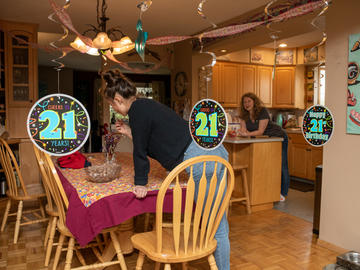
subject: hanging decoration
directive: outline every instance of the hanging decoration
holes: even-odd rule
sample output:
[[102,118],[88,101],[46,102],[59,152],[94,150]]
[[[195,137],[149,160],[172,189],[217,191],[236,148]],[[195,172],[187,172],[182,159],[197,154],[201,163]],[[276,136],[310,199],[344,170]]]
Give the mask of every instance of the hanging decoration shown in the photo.
[[148,33],[143,31],[141,18],[139,19],[136,26],[136,30],[138,31],[138,36],[135,42],[135,48],[144,63],[145,51],[145,46],[148,35]]
[[77,151],[84,145],[87,140],[90,133],[90,118],[84,106],[79,101],[72,97],[64,94],[52,94],[42,98],[35,103],[29,112],[27,122],[27,128],[28,134],[35,146],[51,155],[60,156],[68,155]]
[[216,148],[221,145],[226,136],[227,132],[228,124],[227,117],[225,111],[220,104],[216,101],[209,99],[203,99],[198,102],[193,108],[190,115],[189,123],[189,127],[192,138],[195,143],[202,148],[206,150],[212,150]]
[[307,110],[303,116],[302,132],[306,141],[313,146],[317,146],[319,147],[324,145],[330,140],[333,133],[334,125],[334,119],[332,114],[327,107],[320,105],[314,105]]
[[[55,48],[56,51],[59,47],[54,44],[57,42],[59,42],[63,40],[67,37],[69,32],[67,28],[62,24],[58,22],[58,21],[54,19],[55,11],[48,16],[48,19],[58,24],[62,27],[63,31],[63,34],[58,40],[50,42],[50,46],[54,48]],[[58,61],[63,58],[67,55],[67,50],[61,50],[62,55],[57,58],[50,60],[58,66],[54,68],[59,73],[62,68],[64,68],[64,64],[62,62]],[[67,9],[70,5],[70,0],[65,0],[65,3],[62,9]]]
[[[199,39],[200,37],[203,39],[219,38],[238,34],[252,29],[260,25],[267,23],[280,22],[288,19],[306,14],[324,6],[328,6],[328,1],[322,0],[307,3],[290,9],[279,15],[253,22],[228,26],[191,36],[168,36],[158,37],[147,40],[147,35],[143,30],[141,18],[142,13],[148,10],[152,3],[150,0],[142,1],[138,6],[140,9],[140,19],[137,24],[137,29],[139,33],[137,41],[137,51],[139,54],[144,56],[145,48],[145,44],[152,45],[166,45],[193,38]],[[93,46],[91,39],[80,34],[73,25],[70,17],[66,12],[64,7],[61,8],[57,6],[54,0],[49,0],[51,6],[59,20],[66,28],[76,34],[82,42],[89,46]],[[198,14],[207,19],[203,11],[203,6],[206,1],[202,0],[198,7]],[[108,53],[104,53],[104,56],[113,61],[120,63],[116,58]],[[125,63],[121,63],[124,68],[129,66]],[[61,52],[64,48],[58,48]],[[154,71],[154,68],[150,69]]]
[[207,17],[204,13],[202,9],[203,9],[203,7],[204,3],[208,0],[201,0],[201,1],[198,6],[197,11],[200,16],[205,20],[206,20],[211,24],[213,28],[217,28],[217,25],[207,18]]

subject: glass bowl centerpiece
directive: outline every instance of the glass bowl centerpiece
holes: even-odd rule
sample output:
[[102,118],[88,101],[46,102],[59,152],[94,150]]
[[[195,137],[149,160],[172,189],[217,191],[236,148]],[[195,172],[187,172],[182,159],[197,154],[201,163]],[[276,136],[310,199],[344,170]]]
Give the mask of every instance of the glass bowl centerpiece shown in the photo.
[[120,163],[116,162],[115,155],[115,149],[122,136],[121,134],[115,133],[105,134],[104,139],[103,152],[105,152],[105,160],[102,164],[90,166],[86,168],[86,171],[88,176],[88,180],[92,182],[101,183],[109,182],[115,179],[119,176],[120,170]]

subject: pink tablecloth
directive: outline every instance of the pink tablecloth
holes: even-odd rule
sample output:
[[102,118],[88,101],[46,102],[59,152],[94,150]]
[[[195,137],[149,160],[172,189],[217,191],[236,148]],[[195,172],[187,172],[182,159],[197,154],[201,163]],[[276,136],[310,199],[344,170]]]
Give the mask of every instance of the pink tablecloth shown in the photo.
[[[111,182],[100,184],[87,181],[85,169],[66,169],[56,168],[66,193],[69,200],[69,205],[66,218],[66,225],[77,240],[82,246],[91,241],[102,229],[117,225],[135,216],[148,212],[156,212],[156,199],[158,190],[162,182],[166,176],[166,172],[157,161],[151,160],[150,165],[149,182],[148,186],[150,191],[144,199],[137,199],[132,192],[134,175],[132,153],[117,153],[116,157],[121,166],[121,170],[119,178]],[[164,212],[172,212],[172,192],[169,190],[165,198]],[[92,163],[96,163],[103,158],[103,154],[91,154],[89,159]]]

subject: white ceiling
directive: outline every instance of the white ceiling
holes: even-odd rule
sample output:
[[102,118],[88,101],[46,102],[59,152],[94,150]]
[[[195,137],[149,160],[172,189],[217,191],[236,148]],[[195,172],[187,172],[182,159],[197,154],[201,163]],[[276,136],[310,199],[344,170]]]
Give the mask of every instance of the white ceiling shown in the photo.
[[[197,7],[201,0],[153,0],[151,7],[142,15],[143,29],[149,33],[149,38],[170,35],[189,35],[198,33],[210,27],[210,23],[197,14]],[[0,0],[0,18],[6,20],[35,23],[39,24],[39,44],[45,44],[58,39],[62,32],[60,25],[49,20],[48,15],[52,13],[51,7],[48,0]],[[203,11],[210,20],[217,24],[242,15],[254,9],[265,6],[271,0],[207,0],[203,6]],[[137,35],[136,23],[139,18],[139,10],[136,6],[142,1],[126,0],[107,0],[108,7],[106,14],[110,19],[108,23],[108,28],[117,26],[135,41]],[[90,27],[85,24],[96,24],[96,0],[72,0],[70,6],[67,10],[72,20],[74,27],[81,33]],[[94,57],[74,52],[61,61],[68,67],[83,69],[93,69],[97,70],[100,66],[100,57]],[[301,46],[321,40],[321,31],[315,32],[292,38],[291,47]],[[51,60],[57,55],[39,50],[39,65],[52,65]],[[254,39],[254,47],[270,42],[268,35],[262,39]],[[305,23],[306,27],[299,26],[299,33],[313,31],[314,27],[309,27],[309,18]],[[295,30],[290,34],[283,33],[287,37],[297,35]],[[55,0],[60,7],[65,1]],[[297,25],[301,21],[294,18],[293,23]],[[67,38],[66,43],[73,39],[73,35]],[[227,48],[233,51],[237,47],[232,44],[232,48]],[[273,47],[272,43],[264,46]],[[164,70],[159,73],[169,72]],[[265,29],[259,31],[265,33]],[[280,37],[285,40],[284,36]]]

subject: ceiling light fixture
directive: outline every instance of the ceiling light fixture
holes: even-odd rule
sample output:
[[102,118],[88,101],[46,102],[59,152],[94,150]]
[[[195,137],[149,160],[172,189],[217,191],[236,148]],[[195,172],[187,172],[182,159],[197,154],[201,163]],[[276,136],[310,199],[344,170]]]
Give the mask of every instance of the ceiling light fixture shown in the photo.
[[222,49],[222,50],[219,51],[223,53],[227,52],[227,50],[226,49]]
[[279,47],[283,48],[287,47],[287,44],[286,43],[282,43],[278,45],[280,46]]
[[[98,26],[96,27],[90,24],[92,28],[85,31],[82,35],[85,35],[90,32],[94,32],[96,35],[92,41],[93,47],[88,46],[78,37],[70,44],[73,48],[83,53],[86,53],[90,55],[98,56],[102,51],[111,50],[113,55],[124,53],[133,49],[135,45],[128,36],[124,35],[122,31],[116,27],[111,28],[107,30],[106,24],[109,19],[105,14],[107,7],[106,0],[102,0],[101,11],[101,18],[99,10],[100,8],[99,4],[99,0],[97,0],[97,20]],[[121,36],[120,40],[116,40],[119,38],[115,35],[120,32]],[[109,36],[116,39],[115,41],[112,41]]]

